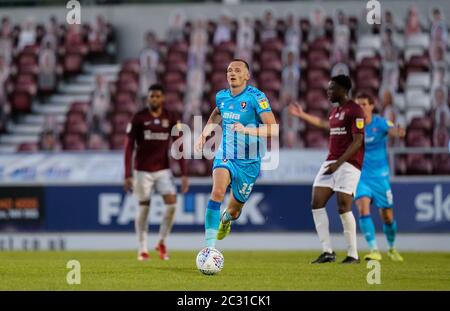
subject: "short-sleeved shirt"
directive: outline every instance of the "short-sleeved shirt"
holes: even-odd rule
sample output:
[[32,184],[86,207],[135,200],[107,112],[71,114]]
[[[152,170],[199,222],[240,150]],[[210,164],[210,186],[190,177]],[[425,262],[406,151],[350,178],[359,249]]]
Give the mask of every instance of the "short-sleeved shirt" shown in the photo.
[[[169,152],[172,128],[180,121],[179,117],[174,113],[164,109],[159,117],[154,117],[147,108],[136,113],[127,127],[126,133],[130,142],[136,144],[136,153],[134,159],[134,168],[140,171],[153,172],[170,168]],[[126,163],[126,172],[131,174],[131,167],[129,163]]]
[[258,127],[263,123],[260,117],[260,113],[269,112],[271,111],[269,102],[265,94],[253,86],[248,85],[241,93],[233,96],[230,90],[226,89],[219,91],[216,95],[216,105],[220,112],[222,119],[222,141],[215,155],[215,159],[234,159],[245,162],[260,161],[265,151],[265,145],[262,139],[259,137],[247,135],[233,131],[233,124],[240,123],[246,127]]
[[[330,134],[329,139],[329,152],[327,160],[338,160],[345,152],[352,143],[353,141],[353,134],[359,133],[364,135],[364,113],[361,107],[350,99],[345,105],[336,107],[332,109],[329,115]],[[364,142],[353,156],[346,162],[348,162],[357,168],[361,170],[364,156]]]
[[361,178],[374,178],[389,177],[389,166],[387,150],[387,140],[389,129],[393,127],[393,123],[378,115],[373,115],[371,123],[365,125],[365,152]]

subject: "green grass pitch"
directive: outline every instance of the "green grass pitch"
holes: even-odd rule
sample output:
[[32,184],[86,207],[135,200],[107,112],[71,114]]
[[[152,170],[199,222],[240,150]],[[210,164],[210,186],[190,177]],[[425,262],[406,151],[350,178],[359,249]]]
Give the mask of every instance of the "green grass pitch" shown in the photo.
[[[402,253],[405,259],[403,263],[393,263],[385,255],[381,263],[381,285],[369,285],[366,280],[369,270],[364,262],[358,265],[342,265],[337,263],[318,265],[312,265],[308,262],[317,256],[319,252],[289,251],[228,251],[223,251],[225,259],[224,269],[217,276],[204,276],[196,269],[195,262],[197,251],[172,251],[170,261],[161,261],[153,251],[150,262],[137,262],[135,252],[130,251],[110,252],[0,252],[0,290],[219,290],[402,290],[450,290],[450,253],[418,253],[408,252]],[[69,271],[65,266],[70,259],[77,259],[81,265],[81,285],[67,285],[66,276]],[[338,252],[338,261],[344,258],[344,252]]]

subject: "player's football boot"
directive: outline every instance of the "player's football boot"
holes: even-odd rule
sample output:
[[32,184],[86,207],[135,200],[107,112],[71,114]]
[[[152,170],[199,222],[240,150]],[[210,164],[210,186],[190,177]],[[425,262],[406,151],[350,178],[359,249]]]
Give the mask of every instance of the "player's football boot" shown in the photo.
[[340,263],[345,264],[358,264],[360,263],[360,259],[357,259],[353,257],[349,256],[348,256]]
[[217,234],[217,238],[218,240],[222,240],[230,233],[231,229],[231,221],[229,221],[226,223],[224,224],[221,220],[220,223],[219,228]]
[[140,261],[146,261],[150,259],[150,257],[148,253],[146,252],[139,252],[137,259]]
[[336,260],[336,254],[335,252],[329,253],[328,252],[324,252],[315,260],[310,263],[313,264],[319,264],[324,263],[335,262]]
[[382,256],[380,252],[377,250],[371,250],[369,254],[365,255],[364,258],[366,260],[375,260],[379,261],[382,260]]
[[389,258],[393,261],[399,262],[403,262],[404,260],[403,258],[395,248],[390,248],[387,254]]
[[160,259],[165,260],[169,260],[169,257],[166,245],[165,244],[160,242],[155,248],[158,252],[159,250],[159,255]]

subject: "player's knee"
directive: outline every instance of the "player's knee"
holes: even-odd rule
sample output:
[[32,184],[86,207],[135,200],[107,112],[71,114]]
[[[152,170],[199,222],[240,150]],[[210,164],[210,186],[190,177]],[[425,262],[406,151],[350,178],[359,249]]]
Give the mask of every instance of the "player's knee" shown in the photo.
[[345,205],[340,205],[339,203],[338,210],[339,214],[343,214],[351,211],[352,209],[350,204],[350,206],[343,204]]
[[176,204],[176,195],[168,195],[164,197],[164,203],[167,204]]
[[225,197],[226,189],[218,188],[214,187],[211,193],[211,199],[214,201],[219,202],[223,202]]
[[142,200],[144,201],[139,201],[139,203],[140,207],[144,207],[144,208],[149,206],[150,204],[150,200]]

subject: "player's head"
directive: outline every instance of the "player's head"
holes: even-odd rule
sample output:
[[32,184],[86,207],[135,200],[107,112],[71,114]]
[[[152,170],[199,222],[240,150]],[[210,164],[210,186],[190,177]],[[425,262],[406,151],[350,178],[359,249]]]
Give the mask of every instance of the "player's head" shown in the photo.
[[227,80],[230,86],[230,88],[237,88],[247,84],[247,83],[250,79],[249,66],[247,62],[241,59],[233,59],[228,66],[227,71]]
[[365,93],[358,93],[355,99],[356,102],[363,110],[366,118],[372,116],[374,108],[375,108],[374,102],[373,98],[369,95]]
[[163,105],[164,101],[164,90],[161,84],[154,84],[149,87],[148,91],[147,102],[148,105],[151,110],[157,110]]
[[347,96],[352,87],[352,85],[351,81],[349,77],[345,75],[338,75],[333,77],[332,77],[328,85],[327,92],[328,97],[331,102],[339,102]]

